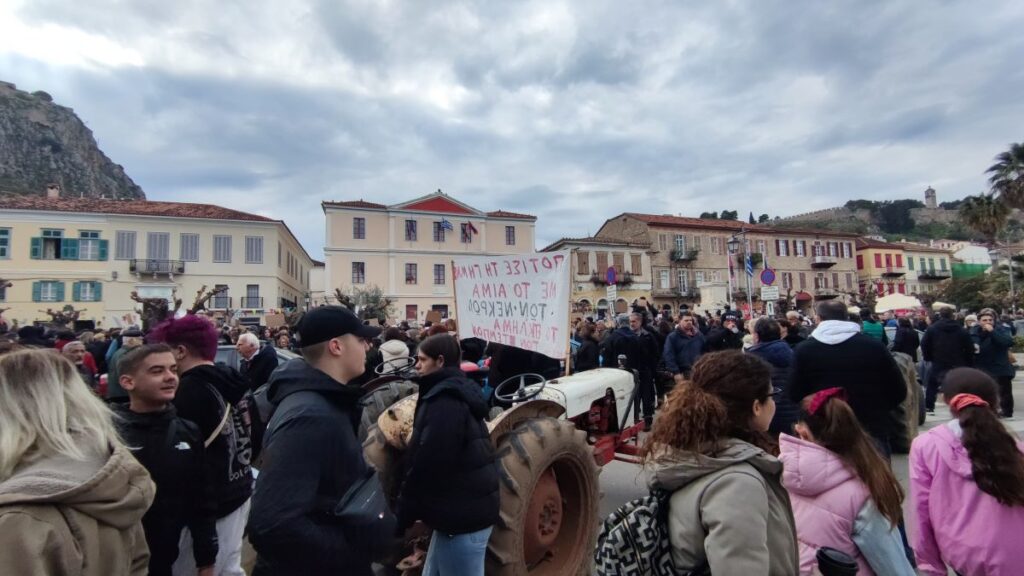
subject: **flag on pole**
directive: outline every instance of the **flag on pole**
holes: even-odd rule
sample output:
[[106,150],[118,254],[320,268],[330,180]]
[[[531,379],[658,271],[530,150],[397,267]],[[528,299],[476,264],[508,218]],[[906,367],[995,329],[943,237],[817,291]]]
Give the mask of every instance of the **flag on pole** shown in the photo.
[[451,222],[444,218],[440,221],[441,227],[442,229],[450,231],[454,231],[454,228]]
[[745,267],[747,276],[752,278],[754,274],[754,270],[751,258],[749,252],[748,252],[746,256]]
[[471,234],[477,234],[479,233],[477,229],[475,227],[472,222],[468,222],[467,224],[469,230]]

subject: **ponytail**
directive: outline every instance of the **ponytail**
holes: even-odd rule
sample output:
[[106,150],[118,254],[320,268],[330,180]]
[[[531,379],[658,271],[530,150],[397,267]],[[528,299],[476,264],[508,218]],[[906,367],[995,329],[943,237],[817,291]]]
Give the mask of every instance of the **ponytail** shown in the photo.
[[1018,447],[1015,439],[998,419],[994,408],[998,405],[997,386],[990,376],[978,370],[967,368],[961,368],[949,372],[943,383],[943,393],[948,402],[960,394],[976,396],[981,401],[953,409],[963,432],[962,443],[971,461],[973,479],[981,491],[992,496],[1003,506],[1024,506],[1024,456]]
[[904,491],[869,435],[865,432],[848,403],[840,397],[825,397],[819,405],[811,404],[812,410],[802,415],[802,421],[807,425],[814,437],[814,441],[837,455],[867,487],[871,497],[879,511],[895,528],[902,517],[902,502],[904,498]]

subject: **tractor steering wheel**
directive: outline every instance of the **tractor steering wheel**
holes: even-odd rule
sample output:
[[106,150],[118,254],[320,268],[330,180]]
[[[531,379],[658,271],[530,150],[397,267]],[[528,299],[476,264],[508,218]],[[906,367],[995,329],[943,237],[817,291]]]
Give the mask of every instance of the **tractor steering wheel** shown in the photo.
[[[494,389],[493,394],[494,399],[501,402],[508,403],[523,402],[532,399],[541,393],[546,386],[547,381],[542,375],[534,373],[528,373],[511,377],[502,382]],[[537,384],[541,384],[537,389],[529,392],[525,390],[528,386],[532,386]],[[510,390],[514,385],[516,390]]]
[[379,376],[404,375],[415,367],[417,360],[415,357],[399,357],[383,362],[373,370]]

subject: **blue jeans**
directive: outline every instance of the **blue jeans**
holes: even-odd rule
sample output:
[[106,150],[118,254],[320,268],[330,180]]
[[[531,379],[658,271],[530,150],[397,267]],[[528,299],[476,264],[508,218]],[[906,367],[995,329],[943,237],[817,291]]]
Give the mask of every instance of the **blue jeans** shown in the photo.
[[432,536],[424,566],[422,576],[483,576],[486,550],[492,527],[466,534],[450,535],[435,531]]

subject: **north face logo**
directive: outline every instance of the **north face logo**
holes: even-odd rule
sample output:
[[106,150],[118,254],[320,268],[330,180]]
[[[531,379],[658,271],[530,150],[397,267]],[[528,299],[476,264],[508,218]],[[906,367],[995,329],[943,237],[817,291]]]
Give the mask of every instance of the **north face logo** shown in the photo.
[[175,448],[179,450],[190,450],[190,446],[185,442],[183,441],[174,446],[176,447]]

